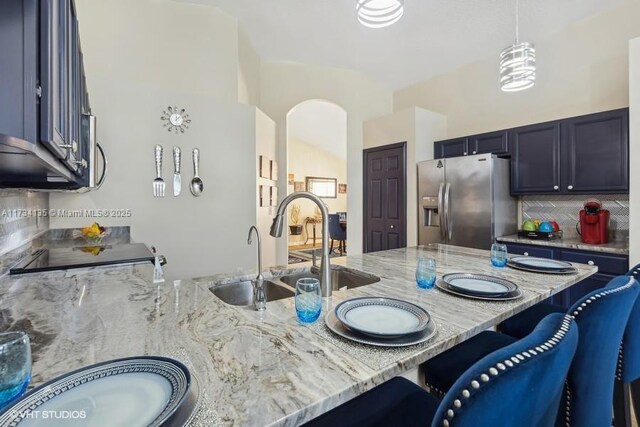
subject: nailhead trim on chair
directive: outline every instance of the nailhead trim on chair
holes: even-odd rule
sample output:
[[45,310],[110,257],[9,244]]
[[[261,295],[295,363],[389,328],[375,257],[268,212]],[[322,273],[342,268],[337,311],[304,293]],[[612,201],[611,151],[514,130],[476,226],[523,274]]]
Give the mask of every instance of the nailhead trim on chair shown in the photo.
[[446,393],[436,387],[429,384],[430,383],[425,383],[431,394],[435,394],[439,399],[442,399]]
[[622,379],[622,375],[623,359],[624,353],[623,349],[624,345],[624,340],[623,340],[620,345],[618,359],[616,373],[616,379],[621,381]]
[[571,407],[571,392],[569,386],[568,381],[565,381],[565,392],[566,398],[565,415],[566,427],[570,427],[571,425],[570,409]]
[[[616,375],[616,379],[620,381],[622,380],[622,372],[624,352],[623,350],[624,340],[623,340],[620,347]],[[637,280],[640,279],[640,268],[634,268],[632,272],[630,272],[629,276],[632,277]]]
[[497,363],[494,367],[489,368],[488,372],[480,374],[479,381],[475,379],[470,383],[470,387],[463,389],[459,397],[453,401],[453,405],[447,410],[445,419],[441,423],[443,427],[449,427],[451,422],[455,415],[455,411],[463,405],[464,401],[470,398],[471,394],[468,389],[469,388],[476,390],[480,389],[482,384],[488,383],[501,375],[517,365],[526,363],[533,358],[536,354],[551,350],[564,338],[569,329],[571,321],[574,318],[570,315],[565,315],[560,327],[554,335],[542,344],[536,347],[536,350],[531,349],[517,354],[501,362]]
[[[604,296],[608,296],[627,289],[635,283],[635,279],[630,276],[630,280],[623,286],[613,289],[608,289],[601,292],[592,296],[582,303],[580,305],[573,313],[572,317],[575,319],[584,309],[594,301]],[[565,384],[565,395],[566,399],[565,414],[566,427],[570,427],[571,425],[570,408],[571,392],[568,381]],[[619,359],[619,369],[620,371],[620,356]]]

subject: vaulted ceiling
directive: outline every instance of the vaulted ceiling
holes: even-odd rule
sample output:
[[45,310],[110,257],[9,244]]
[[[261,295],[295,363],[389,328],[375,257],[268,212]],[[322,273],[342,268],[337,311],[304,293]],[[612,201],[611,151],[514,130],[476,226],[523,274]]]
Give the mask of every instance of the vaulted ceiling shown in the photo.
[[289,137],[314,146],[344,160],[347,160],[347,112],[335,104],[321,100],[309,100],[298,105],[289,112],[287,123]]
[[[495,56],[496,60],[501,49],[513,42],[515,27],[515,0],[405,0],[405,15],[397,24],[383,29],[370,29],[362,26],[356,21],[355,10],[356,0],[186,0],[196,3],[213,5],[236,17],[263,60],[293,61],[311,65],[339,67],[361,71],[392,89],[397,89],[458,68],[471,62]],[[533,42],[565,28],[575,22],[621,4],[626,0],[520,0],[521,17],[520,22],[521,39]]]

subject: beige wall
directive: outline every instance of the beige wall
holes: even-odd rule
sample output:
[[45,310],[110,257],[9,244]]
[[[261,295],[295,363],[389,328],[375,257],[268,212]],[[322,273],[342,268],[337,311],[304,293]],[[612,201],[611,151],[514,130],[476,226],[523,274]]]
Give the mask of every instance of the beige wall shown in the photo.
[[259,86],[260,82],[260,58],[252,45],[243,29],[239,27],[238,30],[238,100],[240,103],[258,106],[259,102],[260,90]]
[[[363,122],[374,117],[390,113],[392,109],[392,93],[376,82],[357,72],[341,69],[322,67],[315,67],[283,62],[267,62],[263,61],[261,65],[260,100],[260,108],[276,121],[278,129],[278,158],[280,164],[286,164],[286,122],[288,112],[294,107],[304,101],[312,99],[323,99],[337,104],[347,112],[347,172],[349,219],[349,252],[354,255],[362,251],[362,174]],[[278,258],[280,262],[286,262],[287,246],[286,238],[278,244]],[[288,191],[286,181],[280,184],[280,193]]]
[[640,37],[630,41],[629,46],[629,54],[630,124],[630,162],[631,166],[630,171],[630,267],[640,263],[640,168],[636,167],[640,164]]
[[[238,31],[236,21],[214,8],[165,0],[76,0],[92,109],[98,118],[98,138],[108,152],[110,171],[104,186],[100,190],[83,195],[52,193],[51,208],[114,208],[131,209],[133,217],[101,220],[105,225],[131,225],[133,240],[155,245],[169,260],[166,271],[169,278],[184,278],[255,268],[255,249],[247,246],[247,230],[256,222],[255,191],[255,109],[238,104]],[[176,144],[183,149],[183,194],[177,198],[169,195],[163,199],[153,198],[151,183],[154,177],[153,146],[161,143],[165,149],[164,177],[168,181],[172,176],[171,148]],[[171,103],[187,109],[193,121],[190,130],[178,135],[168,133],[162,126],[161,113]],[[189,193],[187,185],[193,174],[190,152],[195,146],[201,149],[201,174],[205,189],[202,197],[196,198]],[[93,218],[52,220],[52,227],[68,227],[90,224]]]
[[630,0],[618,7],[579,22],[548,38],[541,40],[533,40],[537,49],[537,83],[532,89],[517,93],[502,93],[498,84],[498,46],[495,56],[466,66],[454,72],[431,79],[398,91],[394,95],[394,108],[397,112],[413,105],[446,115],[448,119],[448,137],[452,137],[493,130],[628,106],[628,40],[639,35],[640,1]]
[[409,108],[401,111],[364,122],[364,148],[372,148],[402,142],[407,142],[407,246],[417,246],[418,231],[417,226],[417,162],[433,159],[433,141],[444,138],[446,131],[446,118],[442,115],[418,108]]
[[[305,181],[306,177],[313,177],[336,178],[338,184],[347,182],[347,161],[320,149],[313,145],[301,140],[289,137],[288,142],[288,173],[295,174],[295,181]],[[337,198],[326,198],[322,199],[328,207],[330,213],[347,212],[347,194],[337,194]],[[311,201],[300,199],[293,202],[301,207],[299,222],[303,222],[305,218],[315,216],[316,205]],[[304,243],[305,237],[304,232],[303,235],[295,236],[289,235],[289,244],[299,244]],[[289,184],[287,193],[292,193],[295,187]],[[317,226],[317,237],[321,235],[319,226]],[[311,225],[309,225],[309,233],[311,234]]]
[[[269,159],[276,159],[277,155],[277,134],[275,122],[263,112],[256,108],[255,113],[256,147],[255,166],[253,170],[256,182],[256,225],[261,234],[262,242],[262,256],[263,268],[277,265],[277,253],[276,249],[277,239],[269,235],[270,228],[276,209],[275,207],[260,207],[260,200],[259,185],[274,186],[275,182],[259,176],[259,156],[265,156]],[[279,168],[278,173],[279,179],[285,180],[286,172]],[[279,196],[280,201],[283,196]],[[253,251],[257,250],[254,246]]]

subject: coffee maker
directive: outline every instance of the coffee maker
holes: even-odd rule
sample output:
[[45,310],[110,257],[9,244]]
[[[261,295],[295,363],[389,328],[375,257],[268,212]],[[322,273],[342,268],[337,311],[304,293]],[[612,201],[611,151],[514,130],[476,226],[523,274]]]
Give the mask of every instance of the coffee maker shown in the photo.
[[584,202],[584,209],[581,210],[579,215],[580,217],[580,232],[582,242],[586,244],[601,244],[608,243],[608,232],[609,218],[610,214],[608,210],[602,209],[602,203],[596,199],[590,199]]

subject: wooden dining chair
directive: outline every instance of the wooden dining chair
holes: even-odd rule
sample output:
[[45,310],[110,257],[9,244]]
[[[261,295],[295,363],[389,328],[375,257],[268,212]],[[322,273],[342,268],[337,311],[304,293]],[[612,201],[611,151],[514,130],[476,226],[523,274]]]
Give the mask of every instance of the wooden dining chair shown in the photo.
[[[566,314],[575,318],[579,328],[580,337],[577,351],[570,369],[560,412],[558,416],[558,425],[567,426],[610,426],[613,414],[612,405],[602,403],[613,401],[614,378],[616,373],[619,347],[632,309],[640,291],[640,285],[633,277],[621,276],[613,279],[604,288],[591,292],[575,303]],[[527,335],[540,316],[548,316],[553,306],[546,304],[539,304],[502,323],[503,334],[496,332],[484,332],[425,363],[425,380],[436,394],[447,391],[456,380],[460,372],[465,372],[467,366],[510,341]],[[542,352],[547,350],[541,346]]]
[[339,214],[329,214],[329,231],[331,242],[330,253],[333,252],[334,240],[338,240],[339,244],[339,251],[342,256],[346,250],[346,231],[341,227]]
[[[640,425],[640,297],[635,304],[628,321],[620,348],[614,388],[614,423],[615,427],[631,427],[630,403],[632,402],[635,413],[636,425]],[[637,280],[640,280],[640,263],[627,272],[627,276],[633,277]]]
[[570,315],[552,314],[541,321],[530,335],[488,355],[469,367],[452,386],[443,399],[439,400],[408,380],[397,377],[332,410],[304,425],[310,427],[409,427],[418,426],[447,427],[451,426],[466,427],[494,426],[507,427],[534,427],[551,425],[556,417],[566,376],[577,346],[578,336],[577,326]]

